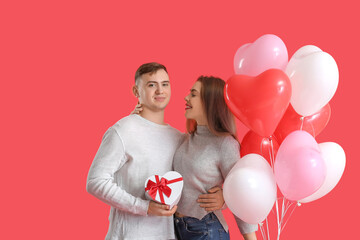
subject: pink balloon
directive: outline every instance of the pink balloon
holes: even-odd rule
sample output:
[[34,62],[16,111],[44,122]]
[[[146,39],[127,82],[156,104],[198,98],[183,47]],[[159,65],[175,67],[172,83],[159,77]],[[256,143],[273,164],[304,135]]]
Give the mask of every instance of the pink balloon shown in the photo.
[[326,175],[326,166],[318,145],[312,135],[305,131],[294,131],[285,138],[279,149],[275,160],[274,171],[277,184],[284,197],[290,200],[297,201],[309,196],[318,190],[324,182]]
[[256,76],[269,69],[275,68],[276,69],[285,70],[288,62],[288,54],[287,49],[284,43],[280,38],[275,35],[270,34],[266,34],[257,39],[254,43],[245,44],[238,49],[235,55],[234,60],[234,69],[236,74],[246,75],[251,76]]

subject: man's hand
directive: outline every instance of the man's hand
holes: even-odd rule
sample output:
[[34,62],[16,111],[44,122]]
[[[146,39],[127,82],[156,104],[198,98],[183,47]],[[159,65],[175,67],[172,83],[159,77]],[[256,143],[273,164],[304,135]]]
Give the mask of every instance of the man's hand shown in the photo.
[[168,205],[160,204],[153,201],[150,201],[148,209],[148,215],[165,216],[171,216],[176,212],[177,208],[176,204],[171,210],[170,207]]
[[214,187],[208,190],[208,194],[203,194],[199,195],[197,202],[200,203],[200,207],[205,208],[205,210],[209,212],[221,209],[223,206],[225,201],[224,201],[222,188],[218,187]]

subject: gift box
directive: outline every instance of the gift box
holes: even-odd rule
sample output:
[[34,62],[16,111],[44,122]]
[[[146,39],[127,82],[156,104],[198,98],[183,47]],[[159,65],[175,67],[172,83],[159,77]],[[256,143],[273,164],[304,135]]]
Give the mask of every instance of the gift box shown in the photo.
[[156,175],[150,176],[145,182],[145,195],[147,199],[155,201],[159,203],[169,205],[170,209],[179,202],[181,195],[183,187],[183,178],[177,171],[171,171],[166,173],[162,176]]

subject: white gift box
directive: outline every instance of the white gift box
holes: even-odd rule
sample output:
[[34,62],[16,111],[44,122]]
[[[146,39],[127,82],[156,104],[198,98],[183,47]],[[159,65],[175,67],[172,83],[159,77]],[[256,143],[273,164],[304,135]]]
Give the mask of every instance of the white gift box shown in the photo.
[[155,175],[148,178],[145,182],[145,195],[147,199],[155,201],[159,203],[169,205],[170,209],[179,202],[181,195],[183,187],[183,181],[182,177],[178,172],[174,171],[166,172],[163,176]]

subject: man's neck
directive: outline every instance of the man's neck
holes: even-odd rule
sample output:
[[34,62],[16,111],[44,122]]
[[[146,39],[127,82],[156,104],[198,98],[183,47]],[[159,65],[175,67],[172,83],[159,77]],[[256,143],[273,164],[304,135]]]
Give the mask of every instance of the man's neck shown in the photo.
[[164,118],[164,111],[161,111],[155,112],[148,109],[143,109],[143,110],[140,114],[140,116],[150,121],[161,125],[165,125]]

